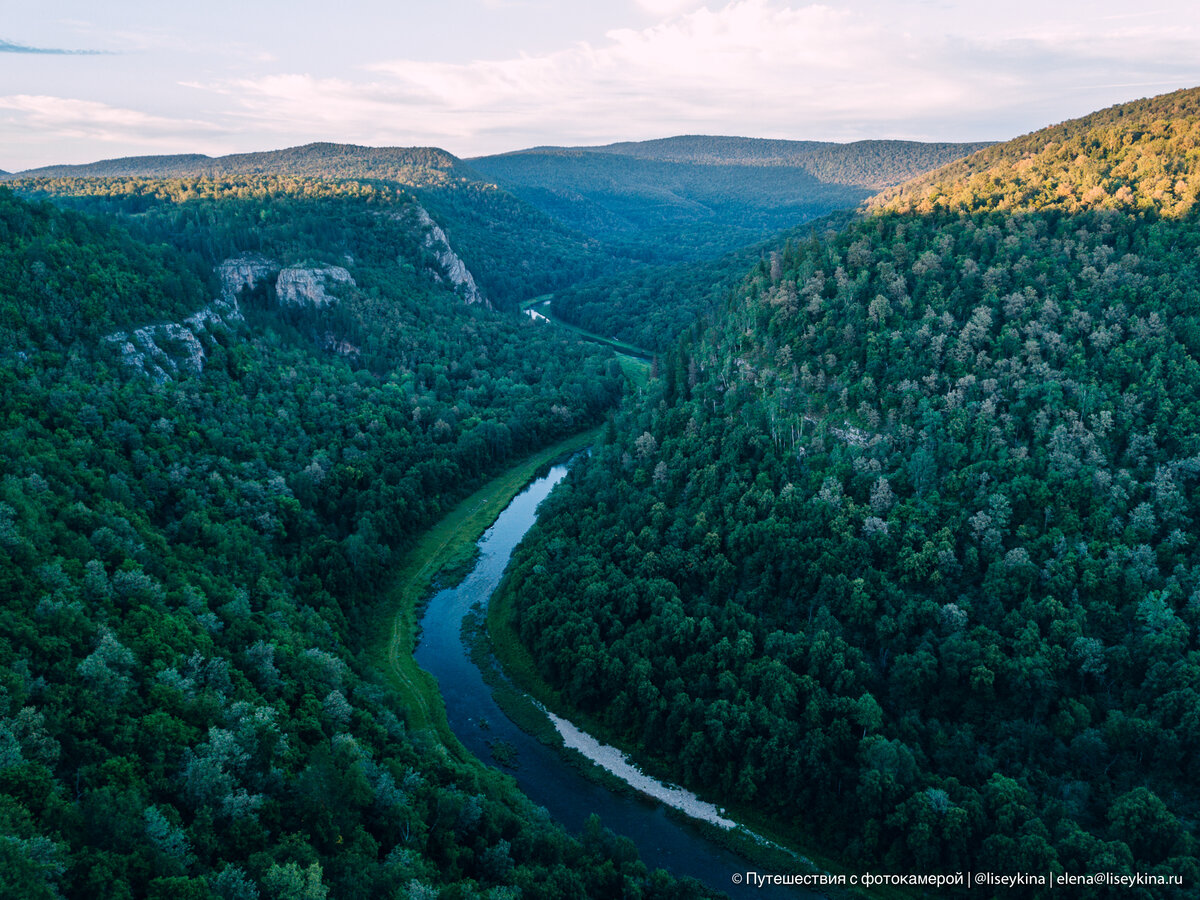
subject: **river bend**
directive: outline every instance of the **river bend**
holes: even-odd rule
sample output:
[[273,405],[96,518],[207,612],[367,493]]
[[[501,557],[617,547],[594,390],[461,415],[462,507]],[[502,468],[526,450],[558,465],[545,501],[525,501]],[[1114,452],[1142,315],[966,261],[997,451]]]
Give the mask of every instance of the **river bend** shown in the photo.
[[690,876],[733,897],[820,897],[813,893],[778,887],[759,889],[734,883],[734,875],[757,869],[755,865],[706,838],[698,829],[669,815],[663,805],[639,795],[618,794],[586,778],[568,764],[556,750],[546,746],[516,727],[495,703],[481,673],[470,658],[460,635],[464,618],[476,603],[485,604],[498,586],[515,547],[534,522],[538,505],[567,473],[566,465],[557,465],[515,497],[479,541],[479,556],[473,571],[456,587],[440,591],[431,599],[421,621],[421,636],[414,656],[420,666],[435,676],[444,699],[449,725],[463,745],[481,761],[491,760],[491,742],[501,741],[515,749],[513,774],[523,792],[572,832],[578,834],[593,811],[608,828],[633,840],[643,861],[652,868],[662,868],[680,876]]

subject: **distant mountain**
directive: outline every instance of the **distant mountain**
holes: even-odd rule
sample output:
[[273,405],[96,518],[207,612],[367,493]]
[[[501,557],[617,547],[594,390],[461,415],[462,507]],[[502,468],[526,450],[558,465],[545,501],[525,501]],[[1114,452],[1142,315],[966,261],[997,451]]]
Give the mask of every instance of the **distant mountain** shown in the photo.
[[737,137],[690,135],[639,142],[626,142],[580,149],[639,158],[710,165],[781,166],[800,168],[824,182],[879,188],[899,183],[989,146],[989,142],[959,143],[930,143],[895,140],[872,140],[847,143],[761,139]]
[[983,144],[924,144],[894,140],[839,144],[725,137],[685,136],[652,141],[579,148],[546,147],[468,160],[470,166],[563,223],[598,238],[628,246],[635,251],[678,260],[707,258],[761,240],[773,233],[838,210],[853,208],[882,187],[897,183],[987,146]]
[[56,165],[18,172],[20,178],[105,177],[133,176],[167,178],[280,173],[296,176],[332,179],[357,178],[376,178],[418,187],[444,184],[452,179],[473,180],[477,178],[455,156],[436,148],[377,148],[346,144],[313,143],[280,150],[229,155],[215,158],[200,154],[128,157],[80,165]]
[[1071,213],[1094,209],[1153,210],[1165,216],[1180,217],[1194,208],[1200,188],[1200,158],[1195,149],[1200,138],[1200,88],[1192,88],[1105,109],[992,147],[884,193],[872,205],[900,211],[928,211],[937,207],[988,210],[1054,209]]

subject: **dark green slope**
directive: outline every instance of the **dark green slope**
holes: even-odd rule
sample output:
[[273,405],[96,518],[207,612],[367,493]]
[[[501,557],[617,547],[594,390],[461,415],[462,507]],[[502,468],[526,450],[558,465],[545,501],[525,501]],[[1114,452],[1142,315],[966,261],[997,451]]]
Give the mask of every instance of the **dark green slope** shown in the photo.
[[[1181,898],[1196,884],[1200,798],[1192,773],[1200,763],[1200,549],[1194,540],[1200,451],[1200,231],[1189,198],[1194,91],[1123,106],[993,148],[905,188],[879,211],[838,232],[784,248],[755,267],[710,328],[693,330],[666,358],[644,406],[629,410],[554,497],[515,560],[516,623],[544,678],[576,709],[669,774],[861,870],[1151,874],[1143,897]],[[1072,159],[1053,179],[1042,172],[1066,145]],[[1032,885],[1022,895],[1049,898],[1054,888]],[[1088,896],[1123,896],[1122,889],[1092,888]]]
[[648,159],[711,165],[785,166],[802,169],[823,182],[859,186],[876,189],[903,182],[989,146],[989,142],[951,143],[875,140],[844,143],[778,140],[719,136],[679,136],[649,141],[616,143],[600,147],[579,148],[590,151]]
[[208,274],[203,268],[161,247],[147,246],[112,224],[56,209],[48,203],[30,204],[18,200],[9,190],[0,190],[0,352],[27,351],[51,344],[60,349],[79,339],[97,341],[104,333],[157,318],[180,318],[206,303]]
[[[0,351],[0,890],[4,897],[162,898],[481,896],[494,889],[533,897],[631,895],[680,898],[697,893],[632,861],[625,845],[596,827],[578,843],[555,828],[497,775],[453,760],[430,734],[410,731],[402,708],[360,655],[376,638],[365,632],[400,554],[421,529],[488,476],[528,453],[597,420],[620,387],[601,351],[463,302],[410,263],[419,241],[364,197],[277,195],[206,201],[197,217],[150,216],[143,227],[159,239],[148,245],[112,226],[0,193],[4,256],[6,344]],[[337,302],[318,308],[281,308],[270,290],[243,294],[241,312],[204,343],[204,366],[152,380],[103,340],[104,328],[172,320],[205,286],[193,263],[161,239],[179,229],[179,243],[206,247],[249,235],[248,219],[261,251],[347,266],[356,286],[339,286]],[[79,286],[83,323],[70,330],[55,322]],[[156,290],[176,278],[184,297]]]
[[781,242],[805,240],[813,234],[836,230],[846,225],[854,216],[850,211],[827,215],[799,226],[787,229],[769,239],[727,253],[715,259],[673,264],[647,265],[567,286],[554,294],[553,307],[555,316],[591,331],[658,352],[668,349],[697,318],[715,314],[727,296],[744,281],[746,271],[762,260],[778,256]]
[[[355,184],[368,189],[399,192],[419,199],[447,236],[492,303],[500,307],[513,307],[521,300],[583,278],[610,272],[629,263],[623,255],[616,255],[489,182],[453,156],[435,148],[376,148],[335,144],[312,144],[284,150],[211,158],[198,155],[126,158],[79,166],[55,166],[21,172],[7,180],[18,191],[76,198],[141,197],[124,211],[140,212],[149,199],[161,194],[187,200],[189,191],[183,180],[196,182],[190,193],[198,197],[218,191],[225,195],[230,184],[253,193],[284,188],[301,195],[305,190],[329,193],[331,185]],[[103,206],[104,211],[122,211],[112,203]]]
[[663,260],[705,258],[760,240],[767,235],[839,209],[851,209],[883,186],[894,184],[985,146],[878,141],[846,145],[695,136],[586,148],[541,148],[469,160],[470,165],[536,206],[577,229]]

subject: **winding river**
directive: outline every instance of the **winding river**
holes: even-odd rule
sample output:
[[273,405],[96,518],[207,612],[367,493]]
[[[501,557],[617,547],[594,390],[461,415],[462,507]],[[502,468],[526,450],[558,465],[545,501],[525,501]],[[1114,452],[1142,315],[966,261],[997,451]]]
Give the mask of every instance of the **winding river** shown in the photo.
[[[484,762],[491,759],[491,742],[502,742],[513,750],[514,776],[523,792],[572,832],[579,834],[591,812],[599,815],[604,825],[634,842],[643,861],[652,868],[664,868],[679,876],[690,876],[715,889],[737,897],[779,896],[816,898],[821,895],[782,887],[759,889],[735,880],[758,867],[706,838],[698,829],[669,815],[662,803],[637,794],[618,794],[586,778],[568,764],[558,752],[521,731],[502,713],[460,638],[464,618],[476,603],[486,603],[500,582],[514,548],[535,521],[537,506],[567,473],[566,465],[557,465],[518,494],[479,541],[479,558],[473,570],[457,587],[440,591],[430,601],[421,622],[421,636],[415,654],[418,664],[437,678],[451,728],[466,748]],[[626,779],[640,777],[614,749],[603,747],[564,720],[552,717],[556,727],[569,743]],[[659,785],[672,805],[696,801],[691,813],[711,819],[720,813],[680,789]],[[647,780],[641,790],[663,797]]]

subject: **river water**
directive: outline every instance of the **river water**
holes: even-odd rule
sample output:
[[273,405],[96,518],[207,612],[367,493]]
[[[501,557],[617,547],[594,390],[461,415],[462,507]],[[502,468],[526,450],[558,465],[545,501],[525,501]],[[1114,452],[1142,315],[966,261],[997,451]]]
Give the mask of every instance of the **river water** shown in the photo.
[[485,762],[492,760],[490,742],[501,741],[515,750],[512,773],[524,793],[570,831],[579,834],[590,814],[597,813],[605,826],[633,841],[646,865],[693,878],[734,897],[820,897],[815,893],[783,887],[754,888],[733,879],[760,868],[709,840],[696,828],[668,815],[663,804],[638,795],[618,794],[583,777],[556,752],[514,726],[494,701],[480,671],[471,660],[461,637],[462,620],[476,603],[486,603],[499,584],[514,548],[535,521],[537,507],[568,469],[559,464],[514,499],[479,541],[480,554],[475,568],[457,587],[440,591],[431,600],[421,621],[421,635],[415,654],[418,664],[437,678],[452,730],[468,750]]

